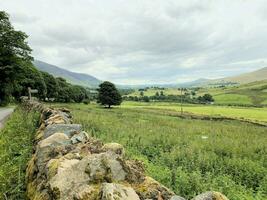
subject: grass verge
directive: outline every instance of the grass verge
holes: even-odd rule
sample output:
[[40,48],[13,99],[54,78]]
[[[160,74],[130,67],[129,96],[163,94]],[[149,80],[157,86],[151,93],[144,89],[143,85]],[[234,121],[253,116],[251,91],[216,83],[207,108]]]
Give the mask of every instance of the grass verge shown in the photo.
[[34,112],[32,111],[28,112],[19,106],[10,117],[1,131],[0,129],[0,199],[6,199],[10,200],[17,199],[25,199],[25,172],[27,163],[31,155],[34,135],[37,127],[39,117],[39,113]]

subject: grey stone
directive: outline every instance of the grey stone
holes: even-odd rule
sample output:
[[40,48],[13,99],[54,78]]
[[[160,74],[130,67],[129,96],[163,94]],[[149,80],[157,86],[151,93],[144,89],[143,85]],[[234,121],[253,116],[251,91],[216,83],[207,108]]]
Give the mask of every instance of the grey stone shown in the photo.
[[44,131],[44,139],[52,135],[57,132],[61,132],[68,136],[68,137],[72,137],[74,134],[79,133],[82,131],[82,125],[78,124],[51,124],[46,127]]
[[45,139],[40,141],[37,146],[36,150],[37,158],[36,163],[40,171],[43,167],[44,167],[45,163],[49,161],[50,159],[55,157],[60,154],[67,153],[64,151],[66,151],[65,147],[71,144],[70,139],[63,133],[56,133],[52,135]]
[[199,195],[192,199],[193,200],[227,200],[229,199],[222,194],[218,192],[210,191],[207,192],[203,193]]
[[42,139],[39,143],[40,148],[43,148],[49,146],[58,146],[63,145],[70,144],[70,142],[69,138],[66,134],[59,132],[57,132],[43,140]]
[[89,138],[88,132],[87,134],[85,131],[83,131],[79,133],[72,136],[71,139],[72,144],[75,144],[80,142],[85,143]]
[[91,181],[95,183],[106,181],[110,182],[113,181],[121,181],[125,180],[126,176],[126,172],[125,172],[117,154],[115,154],[108,152],[104,152],[106,153],[95,154],[91,155],[88,159],[88,165],[86,168],[86,172],[87,172],[89,176]]
[[176,196],[173,196],[169,199],[172,200],[187,200],[185,198],[175,195]]
[[139,196],[136,193],[131,187],[127,187],[120,184],[110,183],[103,183],[101,189],[101,200],[140,200]]

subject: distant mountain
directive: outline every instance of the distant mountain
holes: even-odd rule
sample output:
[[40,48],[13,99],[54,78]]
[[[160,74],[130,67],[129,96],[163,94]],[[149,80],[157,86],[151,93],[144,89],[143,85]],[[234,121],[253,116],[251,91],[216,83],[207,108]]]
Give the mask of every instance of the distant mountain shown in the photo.
[[218,79],[215,81],[220,82],[231,82],[243,84],[244,83],[249,83],[257,81],[266,80],[267,78],[267,67],[265,67],[258,70],[252,72],[246,73],[237,76],[222,78],[223,79]]
[[93,76],[87,74],[81,73],[77,73],[66,70],[54,65],[49,64],[38,60],[35,60],[33,63],[39,70],[47,72],[51,74],[56,77],[60,77],[64,78],[69,82],[73,84],[78,85],[89,87],[97,87],[101,82],[101,81]]
[[204,78],[193,81],[180,84],[178,85],[185,87],[196,87],[220,85],[225,85],[242,84],[251,83],[253,82],[267,80],[267,67],[265,67],[258,70],[251,72],[242,74],[235,76],[228,77],[217,79],[204,79]]
[[199,78],[201,79],[199,79],[189,82],[182,83],[178,84],[179,86],[184,87],[193,87],[200,86],[208,84],[211,80],[212,79]]

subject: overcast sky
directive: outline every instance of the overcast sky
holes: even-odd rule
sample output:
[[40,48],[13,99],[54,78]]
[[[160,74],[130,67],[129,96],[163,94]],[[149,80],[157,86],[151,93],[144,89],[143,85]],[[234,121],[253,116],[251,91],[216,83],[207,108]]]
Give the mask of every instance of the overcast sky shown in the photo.
[[102,80],[109,80],[116,83],[127,84],[160,83],[172,83],[189,81],[199,78],[215,78],[238,74],[242,72],[252,71],[267,66],[267,0],[151,0],[0,0],[0,9],[8,12],[15,28],[26,32],[29,36],[28,40],[33,52],[33,56],[37,59],[73,71],[91,74]]

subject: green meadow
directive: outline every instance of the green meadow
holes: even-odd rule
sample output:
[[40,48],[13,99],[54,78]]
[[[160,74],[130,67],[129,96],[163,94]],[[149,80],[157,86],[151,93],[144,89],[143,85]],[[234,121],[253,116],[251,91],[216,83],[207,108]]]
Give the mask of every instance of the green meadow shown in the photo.
[[223,87],[215,88],[208,87],[202,88],[197,92],[198,95],[202,95],[206,93],[210,93],[214,98],[216,104],[221,104],[230,105],[228,104],[237,105],[266,105],[267,97],[267,80],[263,80],[265,81],[258,81],[246,84],[243,84],[236,86]]
[[[166,111],[173,109],[176,105],[167,106],[162,103],[154,106],[161,109],[156,109],[148,105],[126,102],[120,107],[116,107],[112,109],[106,109],[94,104],[87,105],[79,104],[55,104],[54,106],[64,106],[70,108],[73,114],[74,123],[81,123],[86,131],[92,136],[100,139],[105,142],[117,142],[123,144],[126,148],[126,156],[132,158],[138,159],[143,161],[145,165],[147,174],[174,190],[179,195],[184,196],[189,199],[199,193],[205,191],[214,190],[222,192],[228,196],[230,200],[263,200],[267,199],[267,142],[266,127],[263,127],[244,122],[224,120],[220,121],[188,119],[183,119],[176,116],[170,116]],[[204,112],[211,108],[190,106],[199,112]],[[254,111],[261,113],[261,111],[253,108],[243,111],[249,115],[253,115]],[[241,117],[242,113],[236,107],[235,114]],[[267,118],[262,115],[259,120]],[[233,110],[227,112],[233,114]]]
[[[203,115],[216,116],[227,117],[235,119],[241,119],[250,120],[256,122],[267,122],[267,107],[259,108],[252,107],[222,106],[210,105],[188,104],[184,104],[186,105],[182,105],[183,111],[189,113],[195,114],[200,116]],[[122,102],[124,103],[120,106],[123,108],[135,109],[137,108],[150,109],[148,110],[154,109],[167,110],[172,111],[176,111],[178,115],[179,114],[181,109],[181,104],[177,103],[152,102],[147,103],[143,102]]]
[[[163,91],[164,95],[179,95],[181,94],[181,90],[180,92],[177,88],[165,88],[164,90],[162,89],[150,88],[145,91],[143,91],[145,97],[146,96],[151,96],[155,95],[156,92],[161,93],[159,92]],[[140,91],[136,90],[134,92],[127,96],[140,96]]]

